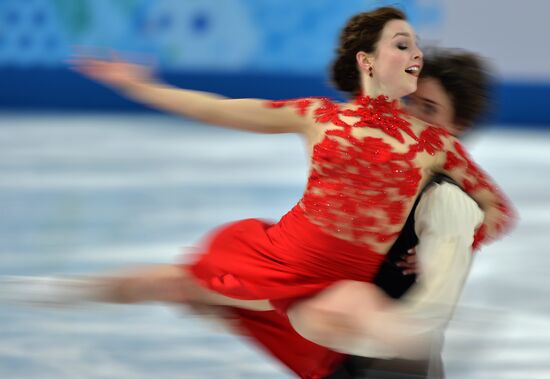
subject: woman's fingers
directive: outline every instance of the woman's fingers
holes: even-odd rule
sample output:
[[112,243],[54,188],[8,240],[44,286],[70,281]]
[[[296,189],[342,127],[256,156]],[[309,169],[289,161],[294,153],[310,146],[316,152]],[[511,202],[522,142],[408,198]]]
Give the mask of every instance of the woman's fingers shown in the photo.
[[397,266],[402,269],[403,274],[406,275],[416,274],[417,272],[417,261],[416,252],[414,248],[407,250],[407,254],[402,257],[400,261],[396,263]]

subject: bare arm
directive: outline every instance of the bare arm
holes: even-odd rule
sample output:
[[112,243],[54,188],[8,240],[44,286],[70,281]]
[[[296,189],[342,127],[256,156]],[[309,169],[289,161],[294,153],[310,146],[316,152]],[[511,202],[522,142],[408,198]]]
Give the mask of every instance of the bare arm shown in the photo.
[[255,99],[229,99],[210,93],[177,88],[160,82],[153,77],[152,70],[148,67],[131,63],[118,59],[104,60],[85,58],[78,58],[73,61],[75,69],[86,76],[119,91],[129,98],[160,110],[195,119],[202,122],[238,129],[264,133],[296,133],[305,134],[310,126],[310,118],[290,107],[270,107],[267,101]]

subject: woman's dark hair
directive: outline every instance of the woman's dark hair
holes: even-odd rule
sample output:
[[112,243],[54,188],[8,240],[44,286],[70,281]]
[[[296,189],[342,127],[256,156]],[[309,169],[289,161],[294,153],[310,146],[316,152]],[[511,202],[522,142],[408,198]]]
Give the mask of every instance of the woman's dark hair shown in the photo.
[[489,97],[492,80],[488,70],[488,64],[478,55],[458,49],[431,49],[424,55],[424,64],[420,74],[420,78],[433,78],[438,80],[451,100],[454,111],[454,123],[468,128],[474,125],[488,109]]
[[341,33],[337,50],[336,58],[333,63],[331,71],[331,78],[337,89],[352,95],[357,95],[360,91],[360,76],[356,61],[356,55],[359,51],[363,51],[367,53],[373,53],[380,38],[383,29],[387,22],[394,20],[407,20],[406,15],[401,11],[392,7],[382,7],[373,11],[360,13],[352,17],[347,23]]

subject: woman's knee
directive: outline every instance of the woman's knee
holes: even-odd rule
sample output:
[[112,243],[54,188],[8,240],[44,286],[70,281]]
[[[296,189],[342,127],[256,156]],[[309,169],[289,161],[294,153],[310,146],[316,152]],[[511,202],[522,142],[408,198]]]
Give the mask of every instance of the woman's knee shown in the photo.
[[310,301],[306,300],[291,307],[288,312],[289,320],[296,331],[305,338],[320,345],[331,347],[339,344],[340,340],[356,333],[357,326],[353,316],[332,308],[323,306],[316,301]]

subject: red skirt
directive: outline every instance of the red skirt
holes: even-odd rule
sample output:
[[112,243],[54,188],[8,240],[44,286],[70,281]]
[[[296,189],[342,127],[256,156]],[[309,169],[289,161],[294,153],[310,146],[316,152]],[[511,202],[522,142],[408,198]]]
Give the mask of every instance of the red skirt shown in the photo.
[[286,316],[286,311],[291,304],[298,299],[312,296],[339,280],[351,280],[371,282],[385,256],[372,251],[363,245],[356,245],[329,235],[308,220],[300,207],[296,206],[277,223],[273,224],[257,219],[242,220],[221,227],[207,237],[194,262],[185,266],[201,285],[226,296],[246,300],[270,300],[277,311],[261,312],[235,308],[230,308],[232,314],[238,322],[242,330],[298,375],[303,378],[321,378],[330,374],[344,359],[343,355],[309,341],[302,337],[294,330]]
[[246,300],[271,300],[274,304],[311,296],[339,280],[351,280],[371,282],[385,256],[372,251],[368,246],[354,244],[327,234],[307,219],[301,207],[297,205],[277,223],[273,224],[257,219],[241,220],[221,227],[207,237],[193,263],[188,266],[192,275],[204,286],[226,296]]
[[310,379],[318,379],[326,377],[335,371],[345,359],[345,355],[336,352],[307,340],[298,334],[292,327],[287,317],[276,311],[254,311],[238,308],[228,308],[230,316],[236,322],[242,333],[252,338],[255,343],[272,355],[301,378]]

